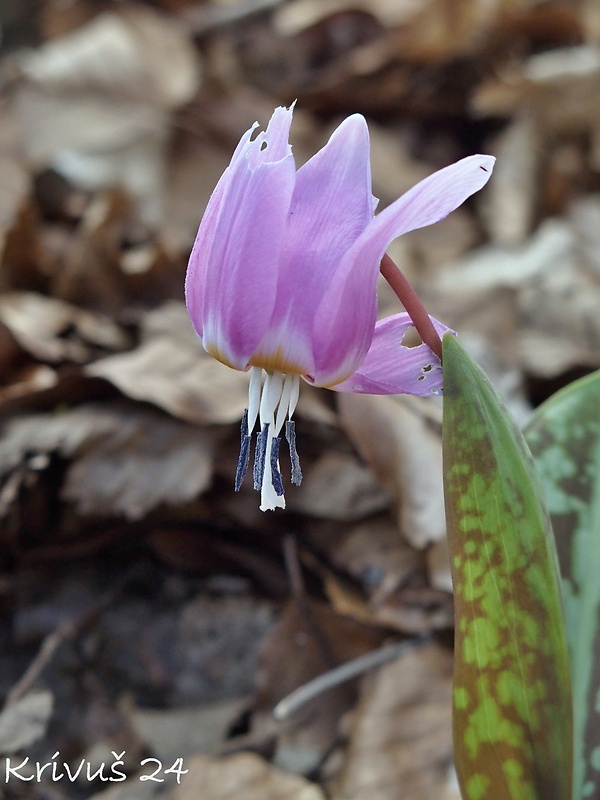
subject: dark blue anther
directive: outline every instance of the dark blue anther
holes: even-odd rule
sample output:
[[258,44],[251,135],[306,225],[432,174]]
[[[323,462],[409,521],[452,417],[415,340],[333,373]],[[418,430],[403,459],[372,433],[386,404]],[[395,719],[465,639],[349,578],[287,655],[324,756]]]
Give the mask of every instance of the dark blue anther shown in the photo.
[[246,475],[249,463],[251,438],[248,432],[248,409],[246,409],[242,417],[240,435],[240,451],[235,478],[235,491],[239,491]]
[[265,463],[269,424],[265,423],[261,431],[257,436],[253,472],[254,490],[260,490],[262,485]]
[[270,458],[271,470],[271,481],[275,491],[278,496],[283,496],[284,490],[281,473],[278,466],[279,449],[281,438],[273,438],[271,445],[271,454]]
[[285,427],[285,436],[288,443],[291,463],[291,481],[295,486],[300,486],[303,477],[296,446],[296,441],[295,422],[292,420],[287,420]]

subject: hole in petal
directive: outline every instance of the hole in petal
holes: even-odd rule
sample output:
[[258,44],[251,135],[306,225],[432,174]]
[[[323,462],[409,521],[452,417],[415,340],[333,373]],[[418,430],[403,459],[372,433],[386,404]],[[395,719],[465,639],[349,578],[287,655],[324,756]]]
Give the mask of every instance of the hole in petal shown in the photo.
[[422,340],[414,326],[410,326],[406,331],[404,335],[401,340],[400,344],[402,347],[411,348],[415,347],[421,344]]
[[433,367],[431,366],[433,365],[429,364],[422,367],[421,370],[423,373],[427,373],[431,371]]
[[267,149],[268,145],[267,141],[263,141],[260,146],[260,151],[264,151]]

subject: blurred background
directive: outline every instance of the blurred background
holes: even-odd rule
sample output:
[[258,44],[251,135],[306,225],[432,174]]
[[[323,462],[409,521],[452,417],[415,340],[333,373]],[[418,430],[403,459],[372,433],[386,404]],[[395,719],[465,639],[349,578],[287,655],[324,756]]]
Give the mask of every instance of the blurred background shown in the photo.
[[[0,0],[0,694],[0,766],[26,764],[1,787],[2,798],[270,800],[460,800],[451,764],[452,603],[442,499],[441,404],[434,398],[345,396],[303,386],[296,419],[304,483],[287,491],[288,510],[264,515],[249,484],[233,493],[240,418],[247,399],[247,377],[207,357],[189,323],[183,302],[184,269],[207,200],[242,134],[257,119],[264,127],[274,107],[298,99],[290,138],[298,165],[320,148],[343,116],[361,111],[369,121],[374,190],[382,208],[428,174],[466,155],[481,151],[498,157],[489,186],[444,221],[395,241],[389,252],[409,277],[431,313],[454,328],[500,390],[519,423],[553,391],[600,366],[600,4],[595,0],[162,0],[135,3],[104,0]],[[395,659],[309,701],[282,722],[272,719],[273,705],[306,681],[346,661],[402,642]],[[397,299],[381,286],[381,315],[400,311]],[[81,774],[56,778],[64,761]],[[35,764],[57,763],[57,772],[36,773]],[[112,765],[128,779],[108,783]],[[144,779],[159,763],[162,782]],[[189,770],[178,785],[177,767]]]

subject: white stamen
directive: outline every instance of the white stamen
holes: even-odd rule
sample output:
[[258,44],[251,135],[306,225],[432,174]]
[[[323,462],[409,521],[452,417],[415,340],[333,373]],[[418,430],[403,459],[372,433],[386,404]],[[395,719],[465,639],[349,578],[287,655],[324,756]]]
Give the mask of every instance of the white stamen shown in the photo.
[[288,411],[288,417],[290,421],[297,405],[299,397],[300,375],[291,375],[292,383]]
[[267,373],[266,379],[263,387],[260,406],[260,419],[261,427],[266,424],[274,425],[274,414],[282,393],[283,378],[283,374],[279,372]]
[[254,429],[258,415],[260,404],[261,389],[262,369],[258,367],[252,367],[250,371],[249,393],[248,416],[248,433],[251,435]]
[[[256,444],[254,473],[255,487],[261,491],[261,510],[273,510],[277,508],[285,508],[285,498],[277,493],[282,491],[281,474],[273,474],[274,469],[279,470],[279,461],[272,441],[279,437],[280,432],[287,420],[291,418],[298,402],[300,375],[284,374],[280,372],[267,373],[261,388],[263,369],[253,366],[250,372],[247,424],[247,435],[251,437],[258,419],[260,423],[259,430],[264,432],[266,425],[266,442]],[[295,434],[291,442],[286,428],[286,438],[291,448],[290,454],[293,462],[292,481],[298,485],[302,479],[295,449]],[[245,472],[245,468],[240,478],[236,477],[236,489],[241,485]]]
[[[278,436],[286,419],[290,414],[290,402],[294,393],[294,387],[299,385],[299,376],[293,374],[289,374],[284,377],[283,387],[277,413],[274,435]],[[295,393],[297,398],[298,392]]]
[[265,383],[263,387],[260,406],[260,419],[261,427],[268,423],[269,426],[267,436],[264,467],[261,490],[261,510],[273,510],[278,507],[285,508],[285,498],[277,494],[273,485],[271,462],[271,455],[275,424],[275,411],[280,401],[283,388],[283,373],[275,372],[267,375]]

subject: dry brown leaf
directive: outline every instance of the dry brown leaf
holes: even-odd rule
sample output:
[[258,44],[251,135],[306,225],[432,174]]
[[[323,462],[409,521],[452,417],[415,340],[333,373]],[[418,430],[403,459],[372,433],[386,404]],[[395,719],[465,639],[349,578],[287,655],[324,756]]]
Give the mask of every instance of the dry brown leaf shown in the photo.
[[214,434],[171,419],[157,412],[120,405],[97,405],[89,404],[55,414],[27,415],[8,421],[4,427],[2,457],[0,469],[5,479],[32,453],[45,454],[55,452],[72,461],[67,471],[62,493],[64,499],[74,503],[82,514],[122,515],[130,519],[139,519],[161,503],[178,504],[189,501],[206,489],[211,480]]
[[407,582],[415,571],[423,571],[423,557],[418,551],[408,545],[400,535],[398,529],[387,514],[373,517],[347,529],[341,541],[326,547],[331,562],[338,568],[349,574],[360,584],[367,595],[382,599],[388,594]]
[[597,193],[586,197],[581,197],[573,202],[569,210],[569,218],[573,229],[575,249],[583,270],[593,278],[600,279],[600,198]]
[[121,327],[104,315],[83,309],[54,298],[31,292],[6,292],[0,296],[0,320],[9,330],[25,351],[37,359],[53,363],[67,361],[81,364],[91,360],[99,353],[108,350],[122,350],[129,346],[130,340]]
[[581,274],[574,274],[567,270],[549,274],[536,286],[530,286],[519,295],[519,310],[522,318],[523,330],[519,343],[521,360],[529,373],[543,377],[552,377],[573,367],[587,367],[596,368],[600,366],[600,321],[598,313],[600,306],[600,288],[595,280]]
[[[474,218],[465,210],[460,208],[436,225],[410,232],[395,242],[389,250],[390,254],[410,279],[416,289],[422,292],[429,273],[459,259],[482,240]],[[396,258],[394,251],[401,241],[410,254],[410,260],[403,258]],[[393,314],[398,311],[398,302],[396,298]],[[435,172],[433,165],[428,174]]]
[[6,707],[0,714],[0,753],[8,755],[28,747],[44,736],[52,713],[54,701],[52,694],[48,691],[32,691]]
[[585,367],[587,362],[587,367],[594,368],[596,359],[584,357],[578,344],[553,331],[530,329],[526,328],[519,333],[519,357],[522,367],[526,372],[543,380],[547,380],[564,374],[575,368]]
[[[200,127],[200,120],[187,118],[181,121],[191,132],[178,132],[176,145],[168,163],[164,212],[160,222],[160,237],[167,250],[174,252],[184,252],[190,249],[201,218],[204,212],[209,198],[223,172],[230,162],[235,143],[212,142]],[[239,130],[240,136],[243,130],[241,124]]]
[[320,518],[350,521],[358,520],[384,509],[389,505],[389,498],[379,485],[370,471],[358,462],[352,455],[335,452],[328,452],[310,465],[303,464],[303,481],[299,489],[287,493],[287,502],[290,509],[297,512]]
[[86,375],[107,379],[124,394],[136,400],[150,402],[179,418],[190,422],[204,424],[219,424],[239,421],[247,404],[248,376],[242,372],[225,367],[206,353],[194,331],[183,303],[170,302],[145,314],[142,319],[140,345],[132,351],[99,360],[86,368]]
[[10,330],[4,323],[0,321],[0,375],[4,376],[2,384],[8,383],[9,377],[9,371],[16,366],[22,353],[22,350],[14,336]]
[[11,371],[10,375],[5,373],[8,379],[7,385],[0,387],[0,404],[3,415],[13,411],[26,409],[33,398],[55,389],[59,386],[61,380],[58,371],[45,365],[29,364],[27,366]]
[[13,110],[4,106],[0,115],[0,174],[3,178],[0,182],[0,291],[17,285],[22,286],[35,270],[34,265],[40,255],[37,245],[35,233],[36,216],[29,204],[29,195],[31,188],[31,179],[20,151],[20,134]]
[[[435,425],[423,413],[424,401],[402,397],[378,397],[366,395],[341,394],[338,400],[341,423],[365,460],[372,468],[383,486],[398,505],[398,525],[403,534],[414,547],[422,548],[446,535],[443,497],[440,427],[441,419]],[[428,412],[433,413],[433,405]]]
[[[447,542],[445,538],[428,549],[426,556],[408,545],[388,516],[379,515],[351,528],[342,538],[326,547],[329,559],[337,567],[352,576],[361,592],[328,571],[324,571],[325,588],[338,613],[376,627],[391,628],[407,633],[422,633],[452,626],[448,553],[445,547],[445,566],[442,555],[435,561],[438,547]],[[431,589],[427,582],[426,563],[429,569]]]
[[555,48],[534,55],[520,65],[510,64],[500,78],[496,76],[480,86],[471,99],[473,109],[477,114],[486,115],[492,114],[505,115],[526,113],[532,114],[545,137],[558,134],[563,135],[590,131],[597,123],[600,107],[600,48],[596,45],[581,45],[572,47]]
[[446,592],[450,595],[453,591],[453,587],[450,566],[450,556],[447,538],[444,538],[430,547],[427,552],[427,561],[429,581],[432,588]]
[[595,0],[582,0],[580,8],[581,20],[583,28],[585,32],[585,40],[593,43],[600,44],[600,8]]
[[488,231],[493,242],[507,246],[521,245],[530,234],[540,205],[541,143],[541,132],[535,120],[530,113],[519,113],[495,140],[489,151],[497,157],[493,178],[485,194],[485,215]]
[[341,776],[333,785],[332,800],[399,800],[460,800],[460,793],[453,774],[452,761],[451,711],[452,701],[452,654],[439,644],[418,647],[364,679],[362,696],[351,723],[350,743]]
[[515,292],[511,289],[500,286],[484,291],[470,291],[469,286],[464,285],[464,293],[460,292],[460,275],[453,284],[453,290],[447,293],[435,290],[435,294],[427,305],[429,312],[456,330],[463,341],[470,337],[479,353],[489,351],[490,357],[505,368],[517,362],[518,346],[517,338],[519,324]]
[[544,127],[555,132],[569,132],[588,129],[597,121],[600,110],[600,47],[591,45],[583,45],[576,47],[555,49],[532,56],[525,66],[525,93],[523,102],[530,106]]
[[120,190],[96,194],[87,207],[52,277],[50,291],[56,297],[89,308],[116,316],[140,305],[156,305],[171,297],[182,295],[183,271],[156,241],[147,238],[138,243],[129,242],[136,234],[136,218],[130,199]]
[[209,487],[211,478],[214,437],[209,431],[195,429],[164,417],[142,414],[125,434],[121,426],[117,426],[112,439],[108,436],[95,452],[87,452],[76,461],[68,471],[64,488],[64,498],[74,503],[81,513],[101,515],[109,508],[112,514],[122,515],[131,520],[140,519],[153,509],[164,503],[175,506],[192,500]]
[[[274,14],[274,24],[277,31],[284,36],[293,36],[327,18],[348,8],[349,4],[346,0],[295,0],[284,5]],[[355,0],[351,5],[375,16],[387,27],[408,22],[422,4],[422,0]]]
[[201,753],[217,753],[233,724],[250,705],[250,697],[225,700],[192,708],[158,709],[130,708],[126,710],[131,723],[140,738],[162,762],[172,764],[179,758],[186,758],[191,755]]
[[530,284],[536,284],[544,273],[563,270],[566,264],[572,264],[575,241],[570,227],[564,220],[553,218],[543,222],[533,236],[521,247],[486,246],[478,249],[437,273],[437,289],[442,293],[452,293],[452,302],[447,303],[450,308],[463,297],[463,306],[474,305],[480,300],[479,294],[499,288],[519,289]]
[[48,286],[47,266],[50,261],[41,241],[39,213],[33,205],[25,203],[14,217],[7,220],[11,224],[4,230],[0,227],[0,290],[5,291],[18,290],[45,291]]
[[2,229],[11,223],[17,211],[26,199],[30,185],[30,177],[22,158],[19,126],[13,110],[10,106],[3,105],[0,117],[0,172],[3,177],[0,189],[0,218]]
[[176,20],[146,6],[128,3],[98,15],[86,25],[23,56],[20,68],[27,81],[19,90],[18,103],[24,141],[30,162],[36,169],[52,166],[80,187],[94,189],[123,185],[137,198],[142,215],[148,222],[155,223],[160,219],[163,192],[167,134],[170,110],[190,100],[198,86],[199,72],[198,57],[188,34]]
[[329,401],[331,400],[331,393],[325,390],[314,387],[306,383],[302,383],[300,389],[300,394],[296,413],[300,417],[307,420],[314,425],[320,425],[338,428],[338,418]]
[[362,594],[330,575],[325,578],[325,589],[336,611],[340,614],[370,626],[396,630],[411,635],[428,633],[434,630],[444,630],[452,627],[454,617],[451,597],[447,591],[429,587],[425,572],[416,575],[411,582],[371,601],[366,601]]
[[[158,790],[175,800],[320,798],[322,789],[275,769],[318,770],[333,800],[458,800],[449,747],[450,653],[434,644],[364,678],[364,693],[353,717],[356,685],[320,697],[283,727],[272,726],[271,709],[280,697],[334,664],[375,648],[391,630],[424,633],[451,626],[452,613],[439,477],[439,421],[435,404],[385,398],[345,398],[306,386],[298,408],[298,438],[306,485],[286,492],[291,514],[261,515],[249,481],[238,495],[231,488],[238,448],[237,424],[247,400],[247,376],[221,366],[204,353],[181,302],[155,306],[181,293],[183,264],[208,197],[243,131],[257,119],[266,124],[273,106],[300,97],[291,136],[298,165],[323,144],[337,114],[369,109],[374,190],[384,205],[433,169],[476,150],[498,155],[495,175],[485,193],[439,225],[411,233],[393,244],[393,253],[435,315],[453,326],[522,419],[522,372],[547,378],[578,366],[599,366],[600,212],[597,197],[600,150],[598,45],[600,26],[596,0],[568,4],[527,0],[229,0],[154,0],[151,8],[99,0],[47,4],[46,19],[93,20],[67,38],[56,38],[61,24],[51,26],[56,41],[21,59],[24,85],[16,86],[32,167],[50,163],[88,187],[123,181],[140,201],[145,218],[157,226],[166,248],[146,239],[122,193],[88,196],[69,190],[62,206],[45,200],[39,178],[34,181],[34,202],[27,199],[31,179],[14,144],[4,148],[7,117],[0,119],[0,218],[0,288],[56,293],[71,306],[37,294],[0,297],[0,362],[6,375],[0,398],[11,414],[42,402],[55,413],[15,417],[3,427],[0,451],[12,453],[0,495],[0,515],[11,510],[3,541],[18,529],[19,543],[39,542],[53,526],[69,533],[76,549],[92,528],[129,535],[129,522],[86,518],[60,504],[59,490],[81,510],[139,518],[164,501],[186,506],[154,513],[144,528],[146,545],[164,567],[194,574],[212,593],[210,602],[188,601],[172,648],[173,617],[153,620],[143,646],[129,633],[142,617],[138,598],[133,618],[116,608],[104,625],[109,652],[85,648],[92,678],[97,657],[127,676],[148,667],[165,703],[182,701],[171,687],[216,682],[223,691],[241,677],[251,692],[258,642],[272,623],[270,615],[241,595],[237,612],[215,589],[235,575],[278,598],[289,593],[281,556],[281,530],[298,530],[308,584],[326,592],[328,604],[308,604],[335,657],[320,658],[308,617],[286,611],[264,654],[262,692],[250,733],[227,742],[227,747],[273,748],[274,766],[248,755],[223,760],[186,758],[189,786],[134,779],[103,793],[104,800],[146,800]],[[206,746],[196,735],[222,738],[226,714],[167,709],[136,713],[146,741],[163,760]],[[173,108],[192,96],[197,76],[180,67],[198,46],[209,76],[202,93],[174,119]],[[341,430],[336,400],[353,407],[353,441],[370,468],[357,460]],[[195,45],[173,20],[152,9],[189,7],[181,17],[195,36]],[[95,391],[95,398],[125,394],[127,402],[72,408]],[[381,310],[398,311],[397,299],[382,292]],[[485,235],[495,246],[463,257]],[[123,323],[79,310],[77,304],[113,315]],[[170,181],[163,217],[160,200],[166,170]],[[177,131],[167,165],[166,139],[174,125]],[[339,739],[349,728],[351,748],[344,755]],[[121,620],[125,639],[108,639]],[[139,323],[135,344],[124,332]],[[214,475],[213,490],[196,499]],[[183,422],[222,428],[201,431]]]
[[325,800],[325,796],[318,786],[298,776],[292,775],[275,768],[256,755],[245,753],[222,758],[211,758],[199,755],[184,764],[189,771],[182,779],[182,784],[167,796],[167,800],[199,800],[251,800]]
[[21,70],[28,79],[49,90],[64,90],[122,94],[132,99],[144,99],[153,104],[171,107],[187,102],[195,92],[198,80],[198,62],[188,34],[176,17],[162,14],[142,4],[124,3],[117,8],[97,15],[87,24],[24,55],[21,62]]
[[[434,292],[448,313],[436,312],[466,338],[472,333],[487,340],[492,358],[489,366],[494,379],[505,396],[514,395],[516,415],[522,419],[522,402],[519,398],[519,380],[510,364],[515,362],[529,374],[545,377],[555,376],[573,367],[592,367],[600,365],[600,331],[597,312],[600,302],[596,265],[594,261],[593,224],[584,235],[581,228],[587,216],[583,216],[579,224],[558,218],[548,218],[521,248],[489,246],[476,251],[438,274]],[[485,349],[472,340],[483,358]]]
[[[502,0],[490,3],[482,3],[477,0],[467,0],[458,5],[451,0],[428,0],[416,7],[413,17],[408,24],[400,26],[396,33],[397,49],[404,59],[420,62],[434,63],[460,57],[477,54],[488,39],[490,31],[497,22]],[[522,5],[526,5],[526,0],[521,0]]]

